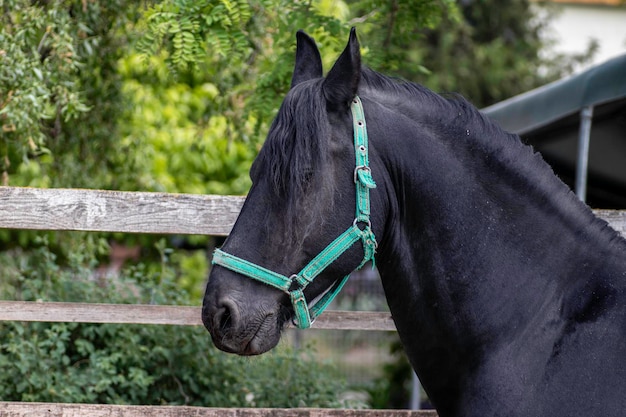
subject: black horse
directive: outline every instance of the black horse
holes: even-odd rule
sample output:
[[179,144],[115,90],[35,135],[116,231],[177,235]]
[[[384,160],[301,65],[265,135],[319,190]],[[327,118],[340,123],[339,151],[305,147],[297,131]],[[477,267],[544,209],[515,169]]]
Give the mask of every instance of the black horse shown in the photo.
[[[516,136],[505,132],[460,97],[443,98],[420,85],[394,80],[361,66],[359,46],[353,29],[347,46],[325,79],[315,41],[299,31],[292,87],[285,99],[251,171],[253,186],[223,251],[286,276],[297,272],[354,222],[355,157],[351,103],[357,95],[361,98],[369,136],[369,168],[377,186],[371,190],[371,228],[378,241],[376,261],[391,312],[406,353],[440,416],[625,416],[626,408],[626,241],[582,204],[556,176],[542,158]],[[260,354],[276,346],[284,326],[295,315],[288,296],[281,291],[217,264],[211,272],[204,300],[203,321],[219,349],[245,355]],[[303,293],[311,301],[362,263],[364,245],[357,241],[317,276]]]

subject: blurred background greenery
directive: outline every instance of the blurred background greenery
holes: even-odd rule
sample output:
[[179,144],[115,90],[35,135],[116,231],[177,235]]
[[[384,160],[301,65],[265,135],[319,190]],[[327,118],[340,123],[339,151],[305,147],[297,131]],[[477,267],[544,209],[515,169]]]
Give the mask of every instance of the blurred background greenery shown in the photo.
[[[563,76],[593,53],[593,44],[584,55],[542,58],[551,41],[544,34],[552,12],[548,6],[525,0],[342,0],[172,0],[139,2],[124,0],[0,0],[0,166],[2,185],[225,194],[245,194],[250,185],[248,170],[290,82],[297,29],[303,29],[316,38],[327,70],[344,47],[350,26],[357,26],[365,64],[381,72],[419,82],[437,91],[461,93],[480,108]],[[202,405],[329,406],[341,404],[334,392],[346,386],[328,383],[330,367],[297,368],[311,359],[286,349],[268,359],[244,361],[215,352],[203,329],[101,325],[0,323],[0,400],[117,402],[122,403],[185,403]],[[206,250],[215,244],[212,238],[199,236],[174,237],[0,230],[0,292],[5,299],[118,302],[151,302],[199,305],[208,269]],[[276,383],[290,382],[273,395],[262,380],[244,383],[250,374],[267,375]],[[133,254],[113,260],[119,248],[138,248]],[[382,394],[373,394],[376,405],[389,406]],[[293,382],[294,368],[302,383]]]

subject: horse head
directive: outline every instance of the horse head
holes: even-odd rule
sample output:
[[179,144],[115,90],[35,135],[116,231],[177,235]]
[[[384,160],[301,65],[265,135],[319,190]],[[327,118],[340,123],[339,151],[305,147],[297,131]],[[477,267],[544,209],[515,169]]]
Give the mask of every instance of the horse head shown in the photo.
[[[274,347],[278,343],[283,326],[291,320],[306,328],[310,323],[310,315],[319,314],[313,307],[316,299],[339,288],[344,277],[371,258],[375,249],[375,236],[381,236],[386,214],[384,180],[381,176],[378,189],[369,175],[382,165],[373,152],[360,143],[356,146],[353,140],[355,129],[365,131],[364,124],[357,126],[351,108],[356,97],[361,75],[359,43],[353,28],[347,46],[325,78],[322,74],[322,62],[314,40],[303,32],[298,32],[295,66],[291,86],[269,131],[268,136],[250,171],[253,184],[231,233],[220,250],[216,252],[203,303],[202,319],[216,346],[225,351],[246,355],[260,354]],[[359,199],[365,200],[366,207],[359,208]]]

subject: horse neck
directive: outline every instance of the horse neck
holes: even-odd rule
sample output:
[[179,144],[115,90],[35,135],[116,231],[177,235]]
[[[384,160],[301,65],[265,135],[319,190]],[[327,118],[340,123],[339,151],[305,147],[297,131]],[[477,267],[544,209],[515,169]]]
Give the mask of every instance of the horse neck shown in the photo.
[[[426,355],[437,368],[433,373],[458,372],[488,345],[502,342],[510,332],[537,325],[537,316],[549,321],[557,315],[564,289],[588,278],[584,271],[593,271],[602,262],[621,262],[613,251],[616,245],[623,249],[623,240],[611,231],[554,176],[550,168],[531,149],[482,119],[464,124],[460,113],[437,114],[424,119],[388,114],[380,107],[381,114],[375,121],[377,132],[371,136],[386,138],[375,143],[391,189],[389,198],[393,201],[387,233],[378,262],[388,300],[400,334],[410,356]],[[417,370],[428,375],[428,365],[413,363]]]

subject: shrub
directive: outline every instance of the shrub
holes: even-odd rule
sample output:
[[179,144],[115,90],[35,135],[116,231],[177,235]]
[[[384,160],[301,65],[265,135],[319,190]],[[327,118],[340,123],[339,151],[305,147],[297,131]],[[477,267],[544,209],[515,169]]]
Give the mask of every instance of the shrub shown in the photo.
[[[0,399],[9,401],[79,402],[129,404],[182,404],[219,407],[327,407],[338,406],[337,395],[343,386],[330,367],[313,362],[310,350],[296,352],[283,346],[275,353],[256,358],[242,358],[220,352],[213,347],[208,333],[201,327],[66,323],[45,323],[1,322],[0,330]],[[93,277],[93,263],[68,260],[68,265],[61,266],[46,244],[28,254],[18,250],[0,253],[0,273],[3,277],[0,292],[3,299],[83,302],[188,304],[188,295],[178,289],[170,277],[174,275],[168,264],[153,269],[141,263],[128,269],[117,279],[104,282]]]

